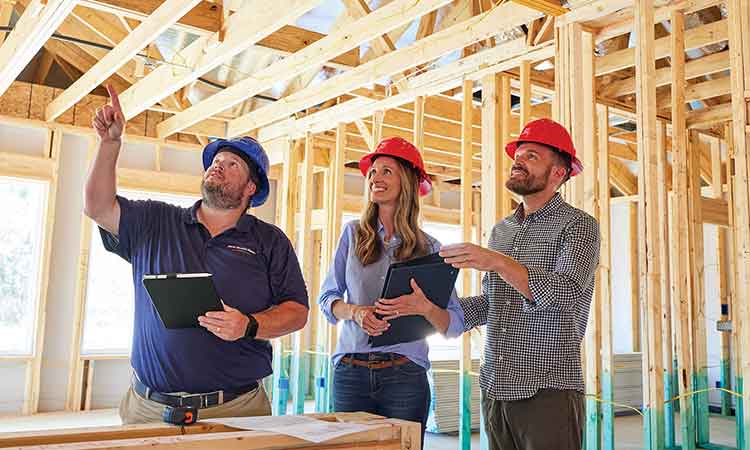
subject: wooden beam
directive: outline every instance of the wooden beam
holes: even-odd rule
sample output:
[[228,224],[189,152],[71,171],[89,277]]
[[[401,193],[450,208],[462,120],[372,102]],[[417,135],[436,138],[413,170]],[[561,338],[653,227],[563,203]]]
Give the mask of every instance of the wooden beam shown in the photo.
[[[672,172],[667,160],[666,144],[667,140],[667,127],[664,121],[658,121],[656,133],[656,177],[657,203],[659,224],[658,235],[658,249],[660,260],[660,270],[662,275],[661,292],[662,318],[661,317],[663,359],[662,357],[665,399],[672,399],[675,395],[675,389],[673,371],[673,335],[671,302],[672,298],[670,264],[670,248],[669,227],[670,207],[668,196],[672,183]],[[675,436],[674,404],[670,401],[664,404],[664,443],[667,448],[674,446]]]
[[54,57],[49,51],[42,49],[40,52],[40,56],[37,69],[34,75],[34,84],[44,84],[45,81],[54,62]]
[[[750,294],[750,134],[750,112],[748,112],[748,102],[750,98],[750,49],[746,37],[750,31],[750,8],[746,1],[738,0],[730,0],[727,4],[729,10],[731,74],[732,80],[732,130],[735,172],[734,209],[734,234],[737,252],[735,260],[736,270],[735,292],[738,299],[746,299]],[[738,301],[736,314],[732,320],[739,327],[736,331],[738,349],[750,347],[750,305],[745,301]],[[742,434],[738,434],[738,447],[750,449],[750,407],[744,406],[737,425]],[[740,351],[741,358],[739,372],[740,389],[744,396],[750,393],[750,357]]]
[[552,16],[560,16],[566,14],[570,9],[560,6],[559,2],[555,2],[548,0],[510,0],[514,2],[539,11],[547,15]]
[[347,72],[334,77],[321,84],[286,97],[283,102],[276,102],[231,121],[228,128],[228,135],[233,136],[239,135],[246,131],[258,128],[283,118],[295,112],[363,86],[384,76],[389,76],[395,73],[442,56],[447,51],[479,41],[494,35],[497,29],[509,28],[536,18],[539,14],[508,2],[478,16],[427,37],[408,46],[382,56]]
[[[142,49],[153,41],[179,19],[202,0],[167,0],[158,8],[131,33],[126,36],[119,44],[105,55],[102,59],[48,105],[45,115],[48,121],[54,120],[112,75],[116,73],[117,69],[135,57]],[[131,112],[131,117],[142,111],[136,110]]]
[[[692,79],[715,73],[724,71],[730,69],[729,52],[717,52],[688,61],[685,65],[685,73],[686,79]],[[598,95],[608,98],[615,98],[635,93],[635,77],[610,82],[600,87]],[[657,70],[655,74],[655,82],[657,87],[665,86],[671,84],[671,65]]]
[[[672,238],[676,243],[673,262],[675,284],[672,308],[674,318],[679,390],[680,393],[693,392],[693,370],[691,340],[691,323],[690,280],[691,274],[687,257],[690,248],[689,231],[689,212],[688,189],[689,189],[686,110],[683,98],[685,90],[685,20],[683,11],[674,11],[671,17],[672,32],[670,36],[672,75],[672,109],[673,189],[675,193],[673,202],[674,218],[674,234]],[[683,448],[687,450],[695,450],[695,425],[692,399],[680,398],[680,432]]]
[[0,95],[2,95],[41,48],[75,6],[76,0],[49,0],[46,4],[40,0],[33,0],[18,20],[13,29],[0,47]]
[[687,126],[690,128],[701,128],[710,127],[716,125],[732,120],[732,104],[722,104],[722,105],[706,108],[694,110],[686,114]]
[[[462,111],[461,178],[460,205],[460,221],[462,229],[462,242],[473,242],[472,179],[472,146],[473,82],[467,79],[463,84]],[[459,400],[460,404],[459,413],[459,448],[470,448],[472,435],[471,403],[472,399],[471,389],[472,381],[472,356],[471,337],[469,333],[463,333],[460,347],[459,378]],[[472,275],[468,270],[462,273],[461,295],[465,297],[470,295],[472,288]]]
[[[728,21],[725,19],[696,27],[686,31],[684,36],[685,44],[685,51],[691,50],[728,40]],[[634,66],[636,50],[635,47],[621,50],[596,58],[596,77]],[[655,59],[663,58],[670,55],[670,36],[655,40],[654,51]]]
[[58,188],[58,171],[63,139],[62,132],[48,132],[48,150],[49,160],[52,165],[52,170],[47,192],[45,217],[43,221],[40,272],[37,282],[38,301],[35,306],[33,329],[33,358],[28,362],[22,415],[37,414],[39,406],[39,396],[41,380],[41,368],[45,337],[46,308],[49,290],[49,282],[51,266],[52,240],[55,227],[55,212]]
[[[313,182],[313,165],[315,148],[312,134],[308,133],[305,139],[305,155],[300,176],[300,213],[302,217],[299,229],[300,237],[297,254],[306,282],[312,283],[315,264],[312,257],[313,249],[313,240],[310,235],[312,227],[313,193],[314,189]],[[310,334],[310,325],[294,333],[294,341],[290,379],[295,380],[295,388],[292,395],[292,410],[294,414],[304,414],[304,403],[307,392],[307,384],[309,365]]]
[[482,193],[481,203],[482,245],[486,245],[489,240],[493,226],[501,219],[502,215],[501,201],[503,196],[502,192],[505,188],[502,182],[503,177],[502,170],[503,164],[501,159],[505,157],[502,147],[502,137],[499,125],[501,113],[500,101],[501,89],[500,75],[492,74],[482,79],[482,173],[481,177]]
[[602,416],[601,433],[603,438],[601,446],[605,450],[614,450],[614,406],[610,402],[614,401],[613,329],[613,319],[611,275],[610,189],[609,170],[609,140],[608,136],[609,122],[609,112],[607,106],[598,106],[597,112],[598,126],[598,146],[599,220],[601,238],[600,253],[600,260],[597,275],[597,283],[600,300],[599,304],[601,319],[601,380]]
[[632,350],[634,352],[641,352],[642,347],[641,338],[641,333],[642,327],[640,309],[640,283],[639,256],[638,207],[637,203],[629,203],[629,221],[630,268],[631,283],[630,288]]
[[[731,93],[731,80],[729,76],[717,78],[687,86],[684,96],[686,102],[690,102],[702,100],[729,94]],[[671,108],[671,95],[663,95],[658,99],[657,106],[658,109]]]
[[[285,25],[257,42],[254,47],[255,51],[282,56],[286,56],[302,49],[308,45],[323,38],[324,34],[291,25]],[[79,3],[87,7],[125,18],[143,21],[150,15],[162,4],[164,0],[81,0]],[[193,10],[178,21],[174,28],[180,31],[207,37],[220,31],[220,11],[212,1],[202,1]],[[359,65],[359,52],[352,50],[337,56],[331,61],[331,65],[344,70]]]
[[160,100],[177,91],[207,72],[227,61],[285,24],[291,22],[319,4],[322,0],[305,0],[295,2],[291,0],[279,0],[268,4],[249,3],[228,18],[225,40],[217,45],[218,33],[210,37],[201,37],[194,41],[179,53],[175,60],[179,66],[166,64],[157,68],[120,95],[124,115],[126,119],[133,117]]
[[532,98],[531,81],[531,62],[528,60],[522,60],[520,66],[520,81],[521,85],[520,98],[520,114],[518,132],[520,133],[525,125],[531,120],[531,102]]
[[646,433],[644,440],[649,448],[658,449],[664,448],[664,376],[662,338],[662,312],[661,287],[663,282],[661,271],[660,237],[662,229],[658,199],[657,140],[657,120],[655,72],[654,0],[636,0],[634,10],[635,26],[637,38],[636,52],[636,79],[638,151],[639,159],[639,246],[640,270],[643,316],[642,333],[643,339],[641,347],[644,385],[643,390],[643,403],[648,406]]
[[[339,29],[333,30],[331,34],[288,57],[263,69],[249,77],[228,87],[182,112],[157,125],[157,134],[161,137],[168,136],[204,119],[238,104],[248,98],[268,90],[278,82],[288,80],[304,72],[306,68],[322,64],[341,53],[357,47],[361,44],[379,36],[379,32],[387,31],[409,22],[422,15],[445,5],[450,0],[432,0],[416,3],[405,0],[399,0],[386,5],[372,13],[362,17]],[[350,0],[357,3],[361,0]]]
[[[14,8],[14,4],[11,2],[2,2],[0,5],[0,25],[9,26],[12,15]],[[4,32],[0,32],[0,44],[2,44],[6,38],[7,32],[2,31]]]
[[[424,106],[425,100],[423,96],[416,96],[414,103],[414,111],[413,142],[417,149],[422,153],[424,152],[424,143],[425,139],[424,130]],[[469,161],[470,168],[472,161]],[[469,144],[470,148],[471,144]]]

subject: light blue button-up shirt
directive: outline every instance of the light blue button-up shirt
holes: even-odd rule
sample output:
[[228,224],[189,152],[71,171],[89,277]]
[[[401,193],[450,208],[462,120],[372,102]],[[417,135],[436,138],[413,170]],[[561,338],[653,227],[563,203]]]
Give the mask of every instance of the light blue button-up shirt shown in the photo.
[[[338,321],[331,310],[335,299],[344,299],[347,303],[372,307],[380,297],[387,270],[391,263],[395,262],[394,253],[401,241],[398,236],[393,236],[389,242],[384,242],[384,253],[378,261],[367,266],[362,265],[355,252],[355,232],[358,221],[352,221],[345,225],[335,256],[334,263],[331,267],[321,288],[318,303],[323,313],[330,323],[336,325]],[[403,355],[426,369],[430,368],[428,355],[429,349],[425,339],[411,342],[373,348],[368,341],[368,336],[354,320],[346,320],[341,324],[336,351],[332,355],[334,366],[346,353],[391,352]],[[446,334],[448,338],[456,337],[462,334],[464,327],[464,314],[458,302],[455,288],[447,305],[450,321]],[[438,252],[441,246],[437,240],[428,235],[430,252]],[[379,224],[378,234],[383,240],[385,233],[383,226]]]

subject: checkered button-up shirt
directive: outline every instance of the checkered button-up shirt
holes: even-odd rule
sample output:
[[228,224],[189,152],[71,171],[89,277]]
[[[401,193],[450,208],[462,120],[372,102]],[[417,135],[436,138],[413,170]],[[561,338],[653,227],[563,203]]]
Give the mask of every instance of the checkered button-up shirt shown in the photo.
[[556,194],[544,207],[524,217],[523,205],[493,228],[488,247],[509,256],[527,268],[532,299],[527,299],[494,272],[485,273],[482,285],[482,295],[460,299],[460,304],[464,310],[466,330],[487,324],[484,361],[480,371],[480,386],[489,398],[506,401],[517,400],[532,397],[541,388],[584,391],[580,348],[585,332],[595,281],[595,270],[598,264],[600,237],[598,224],[594,218],[564,202],[560,194]]

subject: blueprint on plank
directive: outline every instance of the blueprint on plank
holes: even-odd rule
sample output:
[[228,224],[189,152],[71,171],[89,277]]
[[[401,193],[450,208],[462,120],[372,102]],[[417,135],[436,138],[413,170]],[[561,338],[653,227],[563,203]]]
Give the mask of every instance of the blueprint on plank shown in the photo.
[[316,443],[322,442],[342,436],[372,429],[380,426],[341,422],[329,422],[301,415],[286,415],[279,416],[237,417],[209,419],[201,420],[201,422],[209,422],[222,424],[230,427],[249,430],[273,432],[294,437]]

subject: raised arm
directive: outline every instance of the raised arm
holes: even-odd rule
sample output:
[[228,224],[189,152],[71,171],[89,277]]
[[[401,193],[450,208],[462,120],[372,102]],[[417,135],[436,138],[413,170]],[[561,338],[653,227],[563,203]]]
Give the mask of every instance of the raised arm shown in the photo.
[[84,213],[100,226],[114,235],[118,235],[119,230],[120,208],[116,198],[116,166],[122,142],[122,138],[125,122],[117,93],[111,86],[106,86],[112,103],[97,110],[93,125],[99,138],[99,146],[89,171],[84,190]]

